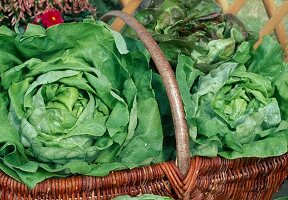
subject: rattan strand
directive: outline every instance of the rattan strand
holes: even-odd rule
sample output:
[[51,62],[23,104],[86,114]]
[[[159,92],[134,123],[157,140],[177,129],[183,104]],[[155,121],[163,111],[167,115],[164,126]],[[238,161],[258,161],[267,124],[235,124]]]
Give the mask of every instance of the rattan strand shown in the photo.
[[[287,166],[288,164],[288,153],[282,156],[263,159],[243,159],[229,160],[221,158],[210,158],[196,157],[191,160],[191,168],[186,178],[181,180],[178,170],[173,162],[167,162],[151,166],[115,172],[103,177],[78,176],[56,179],[49,179],[38,184],[34,189],[30,190],[24,185],[11,178],[4,173],[0,173],[1,200],[9,200],[13,199],[17,200],[40,199],[93,199],[98,200],[111,199],[117,196],[126,194],[134,196],[145,193],[150,193],[172,197],[176,199],[182,199],[186,198],[198,200],[211,199],[229,199],[233,200],[246,199],[266,200],[271,199],[272,194],[277,191],[288,174]],[[195,174],[193,167],[197,169]]]

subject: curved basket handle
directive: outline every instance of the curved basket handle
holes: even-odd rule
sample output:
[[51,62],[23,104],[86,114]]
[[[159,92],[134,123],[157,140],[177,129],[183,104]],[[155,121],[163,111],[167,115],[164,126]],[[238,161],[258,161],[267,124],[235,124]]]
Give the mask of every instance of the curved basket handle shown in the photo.
[[189,139],[187,123],[186,124],[184,108],[174,73],[169,63],[165,57],[162,51],[156,42],[150,34],[143,25],[138,22],[135,18],[130,15],[120,11],[111,11],[104,15],[100,20],[107,21],[114,16],[119,18],[125,22],[129,26],[134,30],[139,38],[144,44],[148,50],[157,68],[165,86],[171,108],[175,132],[176,141],[177,157],[176,163],[182,175],[186,176],[188,171],[190,167],[190,156]]

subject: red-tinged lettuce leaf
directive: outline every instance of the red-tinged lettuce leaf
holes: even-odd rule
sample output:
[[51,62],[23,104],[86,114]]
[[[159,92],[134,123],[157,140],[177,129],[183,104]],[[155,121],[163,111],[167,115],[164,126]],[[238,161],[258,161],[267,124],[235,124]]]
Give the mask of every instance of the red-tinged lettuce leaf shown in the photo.
[[[148,30],[159,44],[171,65],[175,67],[177,64],[178,55],[182,54],[190,57],[197,61],[196,67],[206,72],[216,67],[223,62],[231,58],[240,44],[247,39],[249,35],[242,23],[234,17],[231,16],[227,17],[221,15],[221,7],[212,0],[207,1],[189,0],[165,0],[162,4],[155,8],[150,8],[142,10],[135,15],[135,16]],[[128,27],[124,30],[124,34],[135,38],[135,33]]]

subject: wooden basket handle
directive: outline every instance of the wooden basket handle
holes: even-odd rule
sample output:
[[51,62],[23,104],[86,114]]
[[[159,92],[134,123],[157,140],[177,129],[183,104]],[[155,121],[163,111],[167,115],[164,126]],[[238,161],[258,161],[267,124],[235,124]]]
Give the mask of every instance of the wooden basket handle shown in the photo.
[[175,75],[169,63],[165,57],[162,51],[156,42],[150,34],[143,25],[138,22],[134,17],[128,14],[121,11],[111,11],[104,15],[100,20],[107,21],[112,17],[118,17],[134,30],[139,38],[144,44],[149,52],[156,66],[163,81],[168,97],[172,113],[173,120],[175,132],[177,155],[176,163],[182,175],[186,176],[188,171],[190,167],[190,156],[189,139],[187,123],[185,119],[185,115],[184,108],[176,80]]

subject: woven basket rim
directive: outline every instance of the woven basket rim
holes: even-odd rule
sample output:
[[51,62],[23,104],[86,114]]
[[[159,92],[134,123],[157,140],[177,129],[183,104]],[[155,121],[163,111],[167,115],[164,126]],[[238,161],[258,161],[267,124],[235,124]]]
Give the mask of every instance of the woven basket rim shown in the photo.
[[[30,189],[24,184],[16,180],[0,171],[0,187],[2,191],[11,192],[17,194],[35,196],[48,196],[56,194],[68,195],[77,193],[83,191],[93,194],[94,191],[103,189],[112,190],[116,188],[124,187],[130,185],[141,185],[148,182],[155,182],[160,181],[164,188],[173,187],[173,192],[170,188],[165,195],[172,197],[187,196],[197,187],[205,187],[207,180],[216,184],[220,184],[224,182],[233,184],[249,180],[253,180],[260,176],[267,175],[279,172],[283,180],[288,176],[288,153],[278,156],[263,158],[248,158],[228,159],[220,157],[203,157],[199,156],[191,157],[190,161],[191,167],[186,177],[182,176],[174,161],[167,161],[162,163],[130,169],[121,170],[112,172],[106,176],[100,177],[91,176],[75,175],[63,178],[51,178],[47,179],[42,182],[37,184],[35,188]],[[133,195],[142,194],[142,191],[135,190]],[[260,191],[264,185],[256,189]]]

